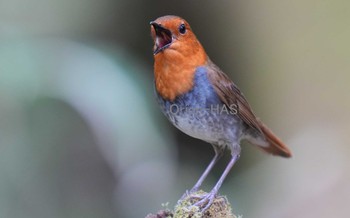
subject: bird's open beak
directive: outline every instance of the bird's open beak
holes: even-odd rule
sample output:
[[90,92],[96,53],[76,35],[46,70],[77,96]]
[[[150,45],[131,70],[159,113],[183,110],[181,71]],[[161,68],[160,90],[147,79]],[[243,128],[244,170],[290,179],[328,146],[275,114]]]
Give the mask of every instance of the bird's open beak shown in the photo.
[[163,27],[159,24],[153,21],[149,23],[153,26],[155,32],[155,36],[154,40],[155,46],[154,52],[153,54],[155,55],[162,51],[168,47],[169,47],[172,42],[172,35],[171,31]]

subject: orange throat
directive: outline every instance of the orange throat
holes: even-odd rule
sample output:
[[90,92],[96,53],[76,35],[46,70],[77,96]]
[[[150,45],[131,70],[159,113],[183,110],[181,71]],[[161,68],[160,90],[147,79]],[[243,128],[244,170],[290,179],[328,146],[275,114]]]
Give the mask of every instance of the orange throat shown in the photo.
[[167,100],[173,101],[176,97],[190,91],[193,87],[194,78],[197,67],[205,65],[207,61],[207,56],[203,49],[201,45],[196,49],[189,52],[181,52],[175,49],[168,48],[161,52],[155,55],[154,69],[155,83],[156,90],[160,96]]

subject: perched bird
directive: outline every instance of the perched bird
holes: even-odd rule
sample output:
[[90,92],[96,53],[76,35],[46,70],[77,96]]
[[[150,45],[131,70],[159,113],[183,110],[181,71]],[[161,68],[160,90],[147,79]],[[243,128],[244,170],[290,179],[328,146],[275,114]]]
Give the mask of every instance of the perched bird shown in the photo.
[[197,39],[190,26],[185,20],[177,16],[167,15],[150,22],[151,28],[151,34],[154,41],[153,51],[154,59],[155,92],[162,111],[172,124],[188,135],[210,143],[214,148],[215,156],[189,193],[197,191],[215,164],[220,159],[226,147],[230,149],[232,157],[220,178],[212,190],[202,199],[195,204],[205,210],[211,205],[217,193],[225,178],[239,157],[241,152],[240,141],[244,139],[268,153],[284,157],[291,157],[291,152],[285,144],[264,124],[254,114],[245,97],[236,85],[209,58],[201,44]]

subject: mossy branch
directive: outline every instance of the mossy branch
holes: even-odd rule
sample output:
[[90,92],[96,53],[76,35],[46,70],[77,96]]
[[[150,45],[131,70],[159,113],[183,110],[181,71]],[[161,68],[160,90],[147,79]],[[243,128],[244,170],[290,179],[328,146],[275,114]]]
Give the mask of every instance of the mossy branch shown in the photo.
[[208,193],[201,191],[197,191],[199,192],[192,193],[182,199],[178,201],[173,210],[165,209],[161,210],[156,214],[149,214],[144,218],[242,218],[235,216],[232,212],[232,208],[230,204],[225,196],[217,196],[212,204],[207,210],[202,213],[200,208],[197,206],[192,206]]

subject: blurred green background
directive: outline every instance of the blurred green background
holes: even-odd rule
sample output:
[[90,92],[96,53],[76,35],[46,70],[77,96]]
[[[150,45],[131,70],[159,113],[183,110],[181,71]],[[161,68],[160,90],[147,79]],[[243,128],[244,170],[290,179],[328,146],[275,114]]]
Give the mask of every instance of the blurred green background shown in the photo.
[[[349,148],[350,116],[350,2],[341,0],[278,1],[268,0],[170,1],[100,0],[61,0],[0,0],[0,218],[16,218],[63,217],[67,218],[120,217],[142,217],[161,208],[161,204],[167,202],[173,206],[186,189],[191,188],[213,156],[213,150],[209,144],[191,138],[172,127],[161,113],[153,96],[153,61],[149,22],[162,15],[173,14],[186,18],[213,61],[227,73],[243,91],[257,114],[291,147],[294,157],[290,160],[267,155],[244,142],[241,159],[233,169],[220,191],[228,197],[236,213],[248,218],[258,217],[274,218],[347,217],[349,213],[350,191]],[[219,177],[228,159],[228,154],[207,180],[203,188],[208,191]]]

